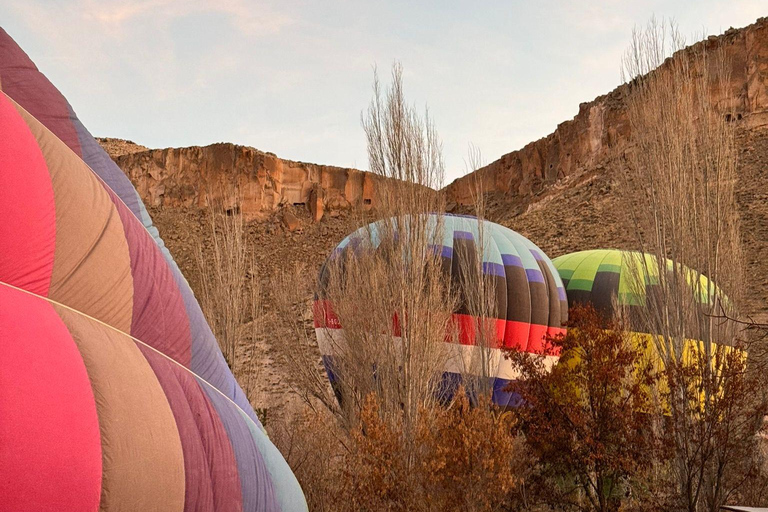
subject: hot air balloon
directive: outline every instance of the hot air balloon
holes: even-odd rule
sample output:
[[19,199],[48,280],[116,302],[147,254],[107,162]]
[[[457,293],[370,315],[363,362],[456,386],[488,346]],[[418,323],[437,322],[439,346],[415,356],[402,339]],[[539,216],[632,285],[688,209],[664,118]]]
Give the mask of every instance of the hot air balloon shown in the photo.
[[[648,322],[647,307],[654,307],[655,301],[649,299],[659,295],[660,270],[656,258],[652,255],[620,250],[587,250],[561,256],[552,260],[565,286],[570,307],[576,304],[591,304],[605,319],[620,319],[626,322],[627,329],[633,333],[634,339],[648,341],[649,353],[658,359],[651,336],[661,334]],[[728,300],[707,277],[679,264],[677,269],[690,289],[689,297],[692,307],[711,308],[716,300],[721,300],[727,306]],[[699,326],[690,325],[683,355],[688,358],[701,350],[701,341],[696,333]],[[671,260],[667,260],[664,272],[672,272],[676,265]],[[708,334],[707,339],[717,340],[718,332]]]
[[[9,510],[249,510],[307,510],[301,488],[277,449],[269,441],[250,404],[232,375],[188,285],[158,239],[135,190],[77,120],[68,104],[4,31],[0,32],[0,146],[0,339],[3,345],[0,375],[0,494]],[[27,108],[41,116],[51,129],[31,115]]]
[[[143,246],[129,242],[131,264],[135,270],[139,261],[144,267],[153,269],[152,273],[140,277],[142,282],[133,298],[136,310],[150,316],[164,310],[175,315],[174,323],[155,323],[149,317],[141,321],[133,317],[130,333],[151,344],[158,338],[158,343],[176,344],[173,338],[184,337],[189,347],[187,357],[190,368],[235,401],[254,421],[258,419],[246,397],[230,372],[192,291],[163,242],[136,190],[122,171],[111,159],[78,119],[68,102],[5,31],[0,27],[0,89],[59,139],[77,156],[81,158],[98,178],[94,185],[104,189],[110,202],[114,203],[120,214],[121,221],[127,225],[133,239],[141,239]],[[149,283],[162,290],[157,293],[145,293]],[[140,223],[132,222],[127,216],[134,216]],[[156,247],[144,243],[145,239],[152,241]],[[174,329],[175,323],[180,327],[171,333],[164,331]]]
[[[482,240],[482,272],[490,279],[496,314],[495,323],[495,340],[491,346],[482,348],[490,352],[491,367],[488,376],[492,381],[493,402],[504,407],[511,405],[516,398],[505,388],[516,376],[510,362],[503,357],[503,348],[514,348],[533,353],[542,353],[546,337],[564,332],[563,324],[567,319],[567,305],[564,287],[551,261],[538,247],[521,235],[500,225],[467,216],[431,214],[429,220],[434,228],[442,230],[440,246],[435,249],[440,252],[445,279],[453,283],[461,296],[461,280],[458,275],[463,264],[462,259],[478,256],[477,244]],[[333,310],[333,305],[323,291],[323,283],[327,283],[333,268],[343,272],[343,265],[333,264],[340,259],[354,256],[355,251],[369,243],[374,251],[382,241],[376,236],[377,222],[348,235],[335,249],[320,272],[321,291],[314,300],[314,326],[323,361],[331,383],[335,385],[334,352],[339,345],[334,340],[343,339],[343,328]],[[470,316],[463,301],[459,300],[459,308],[451,315],[459,333],[458,340],[449,340],[451,352],[456,354],[442,369],[446,383],[457,383],[467,368],[460,368],[461,362],[471,358],[478,349],[473,338],[474,329],[466,328],[479,320]],[[548,355],[553,362],[557,356]]]

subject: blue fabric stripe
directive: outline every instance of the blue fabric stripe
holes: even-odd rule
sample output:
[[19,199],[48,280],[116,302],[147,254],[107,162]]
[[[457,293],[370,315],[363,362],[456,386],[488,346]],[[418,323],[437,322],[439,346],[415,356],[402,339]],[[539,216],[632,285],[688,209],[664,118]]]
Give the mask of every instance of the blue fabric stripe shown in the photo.
[[506,276],[505,270],[503,265],[497,263],[487,262],[482,263],[482,269],[484,274],[502,277]]
[[545,283],[544,277],[540,270],[526,269],[526,275],[529,282]]
[[472,232],[466,231],[455,230],[454,232],[453,230],[453,238],[456,239],[474,240],[474,236]]
[[522,267],[522,261],[520,257],[515,255],[506,254],[502,254],[502,261],[505,266],[509,266]]

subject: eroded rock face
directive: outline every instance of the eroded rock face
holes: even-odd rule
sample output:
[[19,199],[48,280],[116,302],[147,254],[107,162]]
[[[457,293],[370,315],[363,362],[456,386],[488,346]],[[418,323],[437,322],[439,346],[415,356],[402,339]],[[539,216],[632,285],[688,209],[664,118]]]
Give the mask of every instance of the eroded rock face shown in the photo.
[[222,199],[226,208],[236,209],[253,218],[275,210],[284,205],[306,206],[311,209],[314,218],[319,221],[326,211],[358,207],[367,209],[375,207],[375,191],[378,177],[360,170],[282,160],[273,154],[259,151],[254,148],[225,143],[201,147],[175,148],[150,150],[114,156],[116,162],[130,178],[145,203],[152,206],[189,207],[203,207]]
[[[629,128],[625,100],[627,86],[621,86],[610,93],[580,105],[579,112],[572,120],[561,123],[553,133],[503,157],[470,175],[458,179],[445,188],[449,202],[466,205],[472,203],[473,188],[477,182],[484,192],[496,192],[525,199],[552,185],[558,180],[594,168],[600,163],[608,160],[614,147],[629,140]],[[718,37],[712,37],[697,44],[714,48],[717,43],[723,42],[731,65],[730,90],[728,96],[721,90],[712,89],[716,105],[734,121],[748,128],[756,128],[768,125],[768,18],[761,18],[754,24],[739,30],[732,29]],[[683,50],[672,58],[690,58],[691,50]]]

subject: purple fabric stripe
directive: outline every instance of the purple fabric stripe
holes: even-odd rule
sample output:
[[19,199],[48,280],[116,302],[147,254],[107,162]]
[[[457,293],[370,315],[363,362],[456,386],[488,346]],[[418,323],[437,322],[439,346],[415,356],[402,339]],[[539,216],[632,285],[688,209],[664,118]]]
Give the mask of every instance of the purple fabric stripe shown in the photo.
[[71,118],[79,139],[83,159],[88,165],[119,197],[136,217],[141,221],[141,214],[138,202],[138,197],[131,182],[123,172],[105,152],[80,121],[72,109],[71,105],[67,104]]
[[538,282],[543,283],[545,282],[544,277],[540,270],[534,269],[526,269],[526,274],[529,282]]
[[534,249],[530,249],[531,254],[532,254],[537,261],[545,261],[545,257],[538,251]]
[[[519,394],[506,390],[513,381],[506,379],[495,377],[488,377],[488,381],[492,381],[492,401],[497,405],[503,408],[514,407],[520,405],[520,399]],[[458,373],[448,372],[444,372],[439,388],[438,394],[441,400],[446,401],[450,401],[454,397],[456,392],[463,381],[463,375]],[[474,400],[478,397],[469,396],[470,400]]]
[[459,239],[474,240],[474,235],[470,232],[457,230],[453,232],[453,238],[455,239]]
[[432,244],[428,247],[436,253],[439,253],[441,257],[448,258],[452,258],[453,254],[453,248],[448,246],[442,245]]
[[204,390],[213,404],[223,424],[234,452],[240,481],[243,507],[243,512],[280,512],[270,476],[263,459],[257,447],[244,417],[220,394],[201,383]]
[[503,265],[497,263],[489,262],[483,262],[482,266],[484,274],[489,275],[504,277],[506,275],[505,270]]
[[494,381],[493,402],[503,408],[516,407],[521,403],[520,395],[514,392],[508,391],[508,387],[513,381],[507,379],[497,378]]
[[516,255],[501,254],[503,265],[508,266],[522,267],[522,261],[520,257]]
[[558,298],[563,301],[567,301],[567,297],[565,289],[561,286],[560,286],[557,288],[558,292]]

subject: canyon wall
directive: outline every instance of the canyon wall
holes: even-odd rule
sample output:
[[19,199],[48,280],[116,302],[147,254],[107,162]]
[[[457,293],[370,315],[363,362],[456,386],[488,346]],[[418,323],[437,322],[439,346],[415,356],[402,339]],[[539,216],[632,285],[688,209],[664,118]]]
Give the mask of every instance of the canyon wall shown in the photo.
[[[375,208],[377,176],[358,170],[290,161],[249,147],[223,143],[200,147],[145,150],[140,146],[121,141],[117,144],[105,138],[102,144],[129,177],[146,203],[151,206],[205,206],[215,199],[223,199],[229,208],[236,208],[253,217],[275,211],[282,205],[305,205],[317,221],[324,212],[354,207]],[[622,85],[610,93],[580,105],[578,114],[571,120],[559,124],[553,133],[504,156],[485,167],[448,185],[445,190],[449,204],[468,205],[475,196],[474,187],[479,185],[484,192],[499,193],[522,204],[561,180],[602,166],[614,154],[614,148],[628,140],[629,128],[625,102],[628,86]],[[743,128],[768,127],[768,18],[761,18],[756,23],[739,30],[731,29],[720,36],[713,36],[697,44],[714,48],[719,42],[724,44],[731,67],[729,91],[711,90],[716,102],[728,118]],[[677,53],[673,58],[687,58],[693,53],[688,49]]]
[[317,221],[323,216],[324,211],[357,207],[365,209],[375,207],[375,189],[378,178],[374,175],[358,170],[283,160],[271,153],[265,153],[250,147],[226,143],[220,143],[202,147],[172,148],[141,151],[112,156],[132,181],[147,206],[202,207],[221,199],[227,209],[235,209],[250,217],[259,217],[284,205],[307,206]]
[[[578,114],[571,120],[561,123],[553,133],[499,159],[473,173],[458,179],[446,187],[448,200],[457,204],[471,204],[474,186],[480,186],[484,192],[495,192],[524,199],[532,196],[552,185],[558,180],[596,167],[610,157],[613,147],[628,140],[629,128],[625,102],[628,86],[622,85],[610,93],[580,105]],[[711,90],[717,105],[728,115],[728,119],[751,128],[768,126],[768,18],[761,18],[755,23],[741,30],[730,29],[721,36],[713,36],[697,44],[713,48],[720,43],[724,44],[731,67],[731,72],[728,95],[723,91]],[[692,53],[690,48],[677,53],[673,58],[689,58]]]

